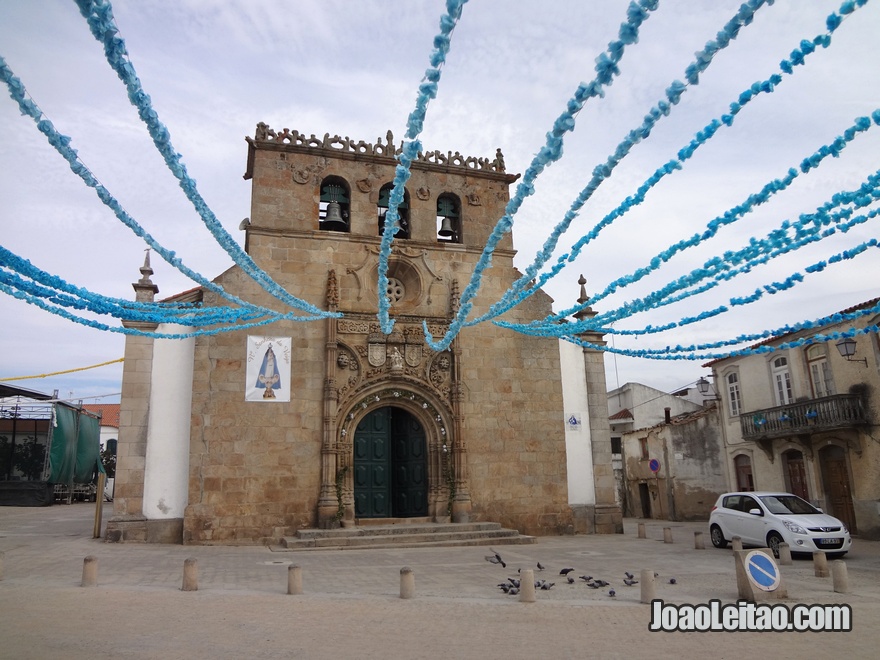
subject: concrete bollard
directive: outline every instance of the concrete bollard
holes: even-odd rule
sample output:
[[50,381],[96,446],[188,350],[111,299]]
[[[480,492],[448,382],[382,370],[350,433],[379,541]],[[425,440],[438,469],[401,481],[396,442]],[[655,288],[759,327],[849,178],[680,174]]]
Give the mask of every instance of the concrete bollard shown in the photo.
[[98,558],[91,555],[84,558],[81,587],[90,587],[97,586],[98,562]]
[[664,543],[670,544],[673,543],[672,527],[664,527],[663,529],[664,539]]
[[655,600],[656,596],[654,570],[642,569],[640,573],[640,579],[639,583],[641,588],[641,595],[640,602],[648,604]]
[[299,595],[303,593],[302,576],[301,566],[296,565],[290,565],[288,568],[288,584],[287,593],[290,595]]
[[183,591],[198,591],[198,559],[191,557],[185,560],[184,565],[182,588]]
[[519,598],[520,602],[530,603],[536,602],[536,594],[534,574],[534,570],[530,569],[525,569],[520,572],[520,583]]
[[645,539],[646,537],[646,533],[645,524],[640,522],[639,524],[638,522],[638,535],[637,537],[641,539]]
[[792,565],[793,561],[792,560],[790,545],[786,543],[780,543],[778,547],[779,551],[778,563],[781,565]]
[[742,540],[740,536],[733,536],[731,540],[731,545],[734,552],[743,550]]
[[400,571],[400,599],[412,599],[415,594],[415,586],[414,573],[410,567],[403,567]]
[[821,578],[829,577],[830,574],[828,566],[827,557],[825,553],[820,551],[814,551],[813,555],[814,573],[815,577],[823,577]]
[[833,591],[837,593],[849,593],[848,570],[845,562],[841,560],[836,560],[831,563],[831,573],[833,585]]
[[694,549],[705,549],[705,545],[703,537],[703,533],[700,531],[694,531]]

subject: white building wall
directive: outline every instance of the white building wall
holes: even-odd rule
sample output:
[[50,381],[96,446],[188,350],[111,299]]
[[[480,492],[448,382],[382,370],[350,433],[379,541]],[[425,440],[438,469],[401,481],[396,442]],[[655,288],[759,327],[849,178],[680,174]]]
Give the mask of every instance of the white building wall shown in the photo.
[[[195,338],[178,340],[155,339],[151,379],[151,395],[145,463],[143,503],[143,514],[148,519],[164,519],[183,518],[188,499],[189,449],[191,414],[193,364]],[[186,333],[190,328],[169,324],[160,324],[156,332],[173,333]]]
[[559,339],[560,359],[563,397],[568,485],[568,500],[570,505],[595,505],[596,501],[594,482],[589,415],[587,405],[587,392],[583,349],[579,346]]

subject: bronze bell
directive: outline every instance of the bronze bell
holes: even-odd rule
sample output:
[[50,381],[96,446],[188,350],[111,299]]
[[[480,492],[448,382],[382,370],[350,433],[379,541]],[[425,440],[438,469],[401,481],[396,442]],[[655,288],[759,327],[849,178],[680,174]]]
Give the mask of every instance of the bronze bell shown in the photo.
[[454,230],[452,226],[452,222],[450,218],[446,216],[444,216],[441,223],[441,227],[438,232],[438,235],[444,237],[450,237],[454,236]]
[[328,203],[326,217],[322,223],[322,228],[327,230],[347,232],[349,228],[347,221],[342,217],[340,203],[333,201]]

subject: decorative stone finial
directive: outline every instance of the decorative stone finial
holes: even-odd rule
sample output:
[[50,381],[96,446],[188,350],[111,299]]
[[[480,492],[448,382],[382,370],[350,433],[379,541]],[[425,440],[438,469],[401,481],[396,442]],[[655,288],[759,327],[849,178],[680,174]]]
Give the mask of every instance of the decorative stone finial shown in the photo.
[[153,273],[150,263],[150,249],[147,247],[144,263],[140,269],[141,277],[137,282],[132,284],[135,291],[137,302],[153,302],[159,290],[157,286],[153,283],[150,277]]
[[[582,273],[577,281],[580,286],[580,295],[577,301],[579,305],[585,305],[589,300],[585,288],[586,280]],[[573,315],[578,321],[595,316],[595,312],[588,305]]]

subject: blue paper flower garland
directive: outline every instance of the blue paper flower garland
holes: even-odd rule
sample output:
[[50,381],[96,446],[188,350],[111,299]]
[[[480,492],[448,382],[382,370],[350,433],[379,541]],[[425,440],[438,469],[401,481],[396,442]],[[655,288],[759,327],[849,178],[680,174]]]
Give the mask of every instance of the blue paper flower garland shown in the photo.
[[160,121],[149,96],[143,89],[130,60],[123,40],[119,37],[109,0],[75,0],[94,37],[103,44],[106,59],[126,87],[130,101],[147,127],[155,145],[172,173],[178,180],[181,188],[215,239],[241,269],[271,295],[295,309],[319,316],[339,316],[322,310],[307,302],[293,296],[272,280],[251,258],[226,231],[199,193],[195,181],[191,178],[182,162],[182,156],[174,150],[167,127]]
[[388,297],[382,293],[388,290],[389,281],[387,277],[392,240],[399,227],[399,205],[404,199],[405,186],[411,175],[410,166],[421,149],[421,143],[416,139],[422,130],[428,104],[432,98],[436,98],[438,82],[441,76],[441,68],[450,49],[452,32],[460,19],[463,7],[467,0],[446,0],[447,13],[440,18],[440,33],[434,37],[434,48],[430,57],[431,67],[427,69],[420,85],[415,109],[409,114],[404,142],[398,161],[385,219],[379,256],[377,289],[380,293],[377,316],[383,333],[388,334],[392,332],[394,321],[389,317],[390,303]]
[[[649,359],[678,360],[712,359],[777,350],[879,331],[878,326],[809,335],[774,346],[733,347],[752,342],[854,320],[880,312],[879,306],[710,343],[636,350],[594,345],[578,334],[589,332],[636,336],[654,334],[711,318],[800,284],[814,274],[880,247],[878,239],[871,239],[713,308],[668,324],[634,329],[615,329],[612,324],[710,290],[777,257],[850,229],[880,215],[878,207],[858,213],[880,200],[880,170],[869,176],[858,189],[839,192],[815,211],[783,222],[763,238],[751,238],[747,245],[706,261],[702,266],[636,300],[574,323],[565,318],[648,276],[681,251],[702,243],[791,185],[794,179],[821,166],[829,156],[838,157],[851,141],[880,122],[880,108],[869,117],[861,117],[834,139],[739,204],[708,223],[706,230],[675,243],[651,259],[647,265],[617,280],[582,304],[524,325],[495,321],[497,325],[529,335],[560,338],[589,348]],[[244,272],[269,293],[306,316],[280,312],[243,301],[189,268],[171,251],[164,249],[131,217],[80,160],[68,137],[57,132],[0,56],[0,75],[23,114],[32,118],[40,132],[112,212],[168,262],[205,288],[233,303],[229,306],[135,302],[98,295],[42,270],[0,246],[0,291],[74,322],[106,331],[160,338],[179,339],[262,326],[282,320],[312,321],[342,315],[321,310],[289,294],[260,269],[227,233],[198,192],[138,78],[116,26],[109,0],[75,0],[96,39],[103,44],[106,58],[127,89],[129,97],[174,176],[211,233]],[[601,97],[617,75],[625,47],[638,42],[640,26],[658,6],[658,0],[633,0],[617,37],[595,61],[596,78],[580,85],[550,131],[489,238],[446,335],[436,343],[423,322],[427,343],[433,350],[445,350],[462,328],[493,319],[528,298],[572,261],[607,226],[641,203],[656,184],[676,171],[722,128],[732,126],[738,113],[759,95],[771,93],[819,48],[828,48],[834,30],[868,0],[847,0],[825,20],[826,32],[799,44],[779,66],[780,71],[746,89],[728,106],[730,111],[714,119],[586,235],[547,272],[537,276],[584,205],[632,148],[650,135],[659,119],[669,115],[690,85],[696,85],[717,54],[753,21],[756,11],[774,0],[747,0],[685,70],[684,81],[676,80],[667,87],[664,98],[651,108],[640,126],[630,131],[604,163],[595,167],[588,182],[523,274],[483,317],[467,320],[484,273],[500,240],[511,230],[515,214],[534,189],[534,182],[544,169],[562,157],[564,135],[574,130],[576,116],[590,98]],[[448,0],[413,110],[409,115],[389,204],[379,257],[379,291],[385,291],[392,242],[399,225],[399,210],[412,163],[421,149],[420,136],[430,100],[436,97],[439,79],[465,0]],[[68,310],[120,319],[193,328],[192,332],[159,332],[112,326]],[[393,329],[388,298],[379,296],[378,316],[383,333]]]
[[[604,180],[610,177],[614,169],[636,144],[649,137],[657,122],[670,114],[674,106],[678,104],[683,93],[687,90],[688,85],[676,79],[667,88],[665,98],[652,107],[646,115],[641,126],[629,132],[603,164],[594,168],[592,178],[573,203],[559,224],[555,227],[531,265],[526,268],[523,274],[484,315],[464,324],[470,326],[495,318],[519,304],[539,290],[568,263],[576,258],[580,250],[603,228],[641,202],[648,190],[659,182],[661,178],[681,167],[681,162],[675,159],[658,170],[639,190],[639,195],[630,198],[608,216],[589,234],[578,241],[570,254],[562,255],[553,269],[536,280],[539,271],[550,258],[560,239]],[[698,84],[699,74],[708,68],[717,52],[728,46],[737,36],[741,27],[751,23],[755,13],[762,3],[755,2],[742,5],[736,15],[717,33],[715,41],[708,42],[685,71],[685,77],[689,84]],[[678,156],[683,160],[691,156],[697,145],[702,144],[713,136],[721,124],[714,120],[692,140],[688,153],[681,149]]]
[[[550,271],[535,279],[539,270],[550,256],[560,237],[595,191],[633,144],[649,136],[657,120],[671,111],[671,105],[664,100],[652,107],[641,126],[630,133],[604,165],[595,168],[593,178],[575,201],[532,264],[523,275],[486,314],[467,323],[471,325],[494,318],[514,307],[539,290],[568,264],[575,260],[586,245],[592,241],[606,227],[643,201],[647,193],[664,177],[682,169],[684,163],[723,126],[731,126],[736,115],[759,94],[773,92],[783,79],[779,74],[773,74],[763,81],[754,83],[739,95],[737,101],[730,103],[730,113],[713,120],[702,129],[690,143],[678,151],[677,157],[656,170],[640,187],[635,195],[628,197],[589,232],[575,243],[569,253],[560,256]],[[843,19],[835,13],[826,18],[827,32],[816,36],[812,41],[801,40],[799,47],[793,50],[789,60],[783,60],[779,67],[784,73],[793,74],[795,64],[804,64],[806,56],[814,51],[817,45],[827,48],[831,42],[831,33],[838,28]],[[746,20],[738,13],[716,37],[716,42],[709,42],[703,52],[697,54],[697,61],[704,63],[703,71],[717,50],[726,46],[738,33],[740,22]],[[667,98],[676,102],[683,90],[680,82],[676,81],[667,90]],[[846,16],[856,8],[852,2],[845,2],[839,11]],[[577,306],[558,314],[556,318],[563,318],[584,308]],[[868,1],[863,0],[856,5],[860,7]],[[589,305],[596,300],[591,297]]]
[[[436,351],[446,350],[462,328],[473,306],[473,300],[481,285],[483,271],[491,265],[492,254],[499,241],[512,229],[513,217],[527,197],[534,193],[534,181],[545,168],[562,157],[564,135],[574,130],[576,116],[590,98],[604,96],[603,88],[612,84],[615,76],[620,75],[618,64],[623,56],[626,46],[637,43],[639,27],[658,6],[658,0],[641,0],[630,3],[627,12],[627,21],[621,25],[617,41],[609,43],[608,49],[597,57],[595,69],[597,76],[589,83],[581,83],[572,98],[568,101],[566,111],[560,115],[547,135],[545,144],[534,158],[505,209],[505,214],[497,223],[486,244],[469,282],[461,296],[459,310],[442,339],[435,341],[428,328],[427,321],[423,321],[423,329],[428,346]],[[765,0],[749,0],[760,5]]]

